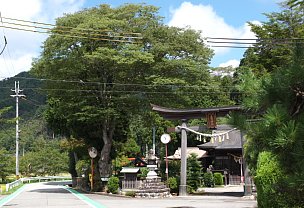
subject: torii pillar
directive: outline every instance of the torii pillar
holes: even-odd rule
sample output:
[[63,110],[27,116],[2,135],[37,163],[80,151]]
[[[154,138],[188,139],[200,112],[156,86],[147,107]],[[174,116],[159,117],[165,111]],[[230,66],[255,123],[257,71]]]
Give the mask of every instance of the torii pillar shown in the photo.
[[[171,120],[182,120],[181,131],[181,170],[180,177],[179,196],[186,196],[187,194],[187,137],[187,133],[185,128],[187,127],[186,122],[190,119],[197,119],[206,117],[210,116],[216,119],[216,116],[220,117],[221,116],[226,116],[230,111],[241,110],[240,106],[217,107],[213,108],[185,109],[174,109],[166,108],[154,105],[151,105],[153,110],[159,113],[163,118]],[[216,126],[216,120],[213,120],[210,124],[210,119],[208,125],[215,130]]]

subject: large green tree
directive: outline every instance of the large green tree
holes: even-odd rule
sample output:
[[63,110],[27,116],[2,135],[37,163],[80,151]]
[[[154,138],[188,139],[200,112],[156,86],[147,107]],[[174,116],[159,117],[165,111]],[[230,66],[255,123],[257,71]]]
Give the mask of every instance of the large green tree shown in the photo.
[[250,48],[245,52],[244,57],[241,61],[240,66],[250,67],[256,75],[262,76],[266,73],[271,72],[287,64],[290,64],[292,57],[293,45],[299,42],[303,42],[304,31],[303,8],[303,1],[289,0],[280,3],[282,10],[278,12],[273,12],[265,15],[268,19],[268,21],[258,24],[250,23],[251,29],[255,34],[258,39],[257,44],[255,44],[253,48]]
[[253,118],[259,118],[253,121],[242,126],[246,131],[247,135],[247,142],[245,146],[245,157],[257,184],[258,207],[303,207],[303,176],[304,172],[303,165],[303,153],[304,149],[303,130],[304,113],[303,109],[304,101],[304,77],[303,40],[304,36],[303,29],[303,1],[286,1],[281,4],[284,6],[282,11],[268,15],[269,21],[259,26],[254,26],[253,30],[261,39],[261,43],[246,52],[242,64],[238,72],[239,83],[238,87],[243,93],[243,104],[249,109],[255,109],[258,114],[255,114]]
[[[120,128],[127,126],[131,114],[141,113],[150,108],[150,103],[160,104],[173,107],[200,107],[216,105],[220,102],[216,93],[205,93],[216,84],[210,77],[207,65],[212,55],[212,51],[205,47],[200,33],[190,29],[181,29],[164,25],[156,7],[152,6],[127,4],[113,9],[108,5],[103,5],[58,18],[52,35],[44,42],[42,55],[33,63],[32,72],[39,77],[53,80],[47,82],[48,96],[48,109],[46,117],[50,125],[59,133],[85,139],[89,145],[94,145],[100,150],[99,169],[101,176],[109,176],[110,151],[114,140],[119,141],[124,134]],[[228,95],[225,101],[229,102]],[[126,40],[131,43],[122,42]],[[220,90],[219,86],[215,91]]]

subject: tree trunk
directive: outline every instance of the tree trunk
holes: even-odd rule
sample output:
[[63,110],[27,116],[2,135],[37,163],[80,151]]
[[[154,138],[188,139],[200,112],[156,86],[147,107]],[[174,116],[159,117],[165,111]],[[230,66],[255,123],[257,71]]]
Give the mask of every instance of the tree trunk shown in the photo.
[[112,145],[112,141],[114,129],[114,121],[110,122],[106,121],[102,124],[102,129],[103,129],[102,133],[103,137],[102,137],[104,144],[102,149],[100,158],[98,162],[99,166],[99,170],[101,178],[107,178],[111,176],[111,167],[110,154]]

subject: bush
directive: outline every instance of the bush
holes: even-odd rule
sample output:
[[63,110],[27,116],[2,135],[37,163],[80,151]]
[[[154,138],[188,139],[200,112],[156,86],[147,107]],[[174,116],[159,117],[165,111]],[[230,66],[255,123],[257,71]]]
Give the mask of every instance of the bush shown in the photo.
[[144,167],[140,169],[141,172],[138,176],[141,178],[146,178],[149,171],[150,170],[146,167]]
[[178,184],[177,180],[178,181],[176,177],[169,177],[167,182],[169,189],[170,187],[170,192],[173,193],[178,193]]
[[78,160],[76,164],[76,169],[78,177],[81,177],[90,166],[90,161],[88,160]]
[[283,178],[284,174],[282,173],[280,165],[278,159],[275,155],[270,152],[261,152],[258,157],[257,171],[256,172],[255,182],[257,189],[257,195],[258,207],[264,208],[287,207],[286,202],[287,198],[278,191],[278,189],[280,182]]
[[223,175],[220,173],[214,173],[213,178],[214,176],[214,184],[217,185],[223,185],[224,183],[223,179]]
[[119,183],[119,178],[114,176],[110,177],[107,185],[108,189],[108,192],[115,194],[118,193]]
[[187,182],[189,193],[195,192],[197,190],[201,183],[201,164],[199,160],[198,159],[196,154],[191,154],[189,158],[187,160]]
[[204,182],[204,186],[209,187],[214,187],[214,178],[212,173],[208,172],[206,173],[204,173],[203,178]]
[[125,194],[125,196],[135,197],[136,192],[134,191],[127,191]]

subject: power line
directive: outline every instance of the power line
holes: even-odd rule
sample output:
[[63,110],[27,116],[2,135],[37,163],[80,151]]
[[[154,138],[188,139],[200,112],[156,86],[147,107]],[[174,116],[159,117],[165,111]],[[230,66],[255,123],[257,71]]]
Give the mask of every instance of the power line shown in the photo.
[[26,29],[18,28],[14,27],[2,26],[0,24],[0,27],[16,30],[30,32],[46,34],[56,35],[65,37],[74,38],[80,38],[92,40],[98,40],[105,41],[116,42],[133,43],[138,43],[134,41],[123,40],[119,40],[103,38],[98,38],[83,36],[72,35],[68,35],[57,33],[53,33],[49,31],[42,31]]
[[[110,37],[127,38],[138,39],[142,39],[142,37],[138,36],[123,36],[118,33],[110,31],[101,31],[101,32],[105,32],[110,33],[112,34],[106,34],[98,33],[96,32],[100,32],[99,30],[90,30],[83,32],[78,31],[80,29],[74,28],[73,28],[70,30],[57,29],[57,28],[61,28],[63,27],[50,28],[37,26],[21,24],[17,23],[6,22],[2,22],[10,25],[19,26],[33,28],[37,29],[41,29],[46,30],[52,32],[59,32],[76,34],[85,35],[105,37]],[[95,32],[95,33],[91,33],[91,32]],[[82,31],[84,30],[82,29],[81,29]],[[76,31],[74,31],[75,29]]]
[[[94,40],[101,40],[117,42],[122,42],[135,43],[134,40],[138,39],[142,39],[141,33],[129,32],[116,32],[111,30],[107,30],[87,28],[83,28],[63,26],[46,23],[36,22],[6,17],[2,17],[0,20],[5,19],[10,21],[2,21],[2,24],[0,27],[10,29],[23,31],[39,33],[57,35],[73,38],[82,38]],[[35,24],[30,26],[28,23]],[[52,26],[50,27],[42,27],[44,26]],[[102,38],[106,36],[108,38]],[[112,39],[114,38],[120,38],[118,39]],[[10,22],[15,21],[17,22]]]
[[[10,78],[17,79],[33,80],[40,81],[58,82],[67,83],[74,83],[83,85],[86,84],[94,84],[100,86],[105,86],[103,85],[112,86],[125,86],[144,87],[163,87],[182,88],[193,88],[202,87],[202,86],[207,89],[209,88],[208,87],[209,86],[197,85],[188,85],[168,84],[147,84],[119,83],[115,83],[95,82],[90,82],[79,80],[62,80],[46,79],[23,77],[19,77],[15,76]],[[231,85],[229,86],[219,86],[222,88],[233,88],[236,86]],[[26,89],[30,89],[28,88],[23,88]],[[215,88],[210,88],[209,89],[213,89]]]
[[[80,80],[71,80],[49,79],[39,78],[21,77],[16,76],[10,78],[17,79],[33,80],[40,81],[58,82],[67,83],[74,83],[83,85],[88,84],[94,84],[100,86],[106,85],[115,86],[130,86],[139,87],[137,86],[146,87],[178,87],[191,88],[198,87],[198,85],[186,85],[168,84],[136,84],[126,83],[122,83],[98,82],[88,82]],[[224,87],[228,87],[226,86],[221,86],[221,88]],[[235,87],[231,85],[230,87]],[[24,89],[26,89],[25,87]]]
[[134,34],[141,35],[141,33],[131,32],[122,32],[120,33],[109,30],[100,30],[89,28],[90,29],[86,28],[78,28],[66,26],[62,26],[48,23],[43,23],[34,21],[30,21],[18,19],[6,17],[1,17],[4,19],[17,21],[31,23],[40,25],[44,25],[56,27],[62,28],[73,29],[88,31],[106,32],[110,32],[118,34]]

